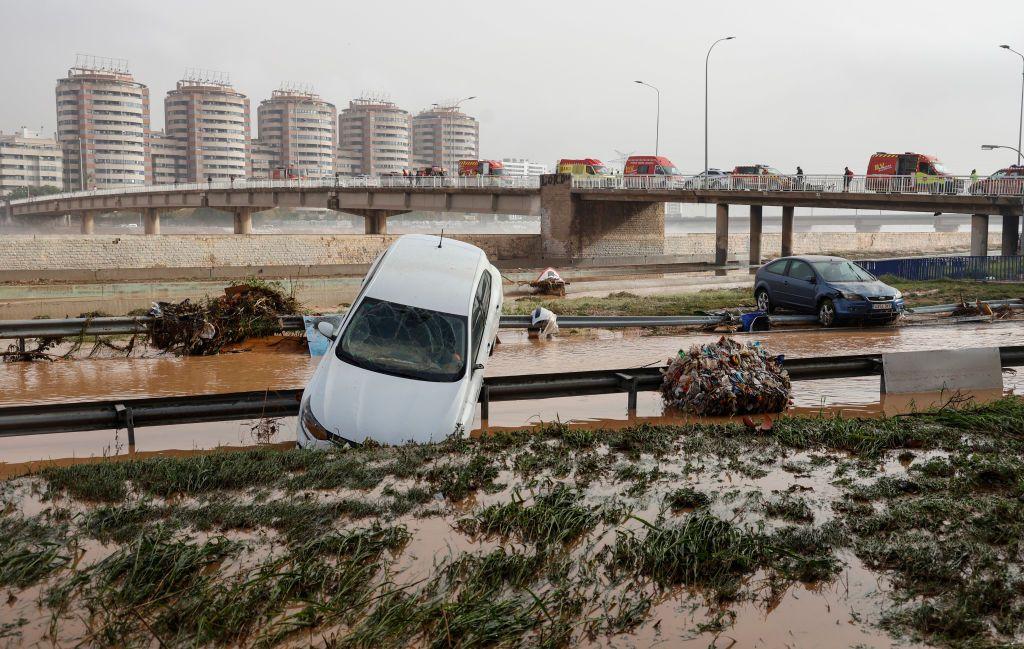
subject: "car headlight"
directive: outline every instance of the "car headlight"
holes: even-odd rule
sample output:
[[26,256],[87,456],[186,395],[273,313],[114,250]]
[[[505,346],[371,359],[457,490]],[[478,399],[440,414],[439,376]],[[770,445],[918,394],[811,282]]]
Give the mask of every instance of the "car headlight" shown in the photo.
[[846,300],[851,301],[865,301],[866,299],[862,295],[855,293],[840,291],[839,293],[840,297]]
[[301,425],[306,432],[316,439],[326,441],[330,439],[330,433],[313,415],[308,400],[303,406],[300,415]]
[[895,292],[893,300],[898,300],[903,298],[902,292],[901,291],[897,289]]

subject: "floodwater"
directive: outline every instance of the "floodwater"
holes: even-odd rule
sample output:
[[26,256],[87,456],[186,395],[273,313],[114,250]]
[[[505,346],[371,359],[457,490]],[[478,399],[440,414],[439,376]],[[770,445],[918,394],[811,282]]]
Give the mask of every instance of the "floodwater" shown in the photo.
[[[303,387],[318,363],[292,344],[286,344],[292,353],[270,353],[266,350],[201,357],[104,358],[0,365],[0,406],[247,391]],[[643,335],[637,330],[599,330],[563,335],[547,340],[530,340],[520,331],[505,331],[486,371],[489,376],[581,370],[633,368],[661,364],[678,349],[716,340],[719,334]],[[846,330],[779,331],[737,336],[744,340],[760,340],[771,352],[800,357],[1022,344],[1024,323],[999,323]],[[556,420],[611,427],[638,421],[678,423],[687,419],[666,414],[658,393],[641,392],[635,413],[627,413],[625,394],[492,403],[487,428],[519,427]],[[261,441],[285,442],[294,438],[294,419],[281,419],[277,432],[261,437],[250,422],[224,422],[145,428],[138,430],[136,451],[195,450],[252,444]],[[123,432],[117,439],[112,430],[0,438],[0,473],[23,472],[22,463],[43,459],[111,455],[128,452]],[[793,392],[794,412],[812,413],[820,410],[858,416],[904,410],[911,403],[880,400],[878,376],[798,382]],[[1003,384],[1010,390],[1024,389],[1024,375],[1006,375]],[[917,394],[912,405],[927,407],[927,396]]]

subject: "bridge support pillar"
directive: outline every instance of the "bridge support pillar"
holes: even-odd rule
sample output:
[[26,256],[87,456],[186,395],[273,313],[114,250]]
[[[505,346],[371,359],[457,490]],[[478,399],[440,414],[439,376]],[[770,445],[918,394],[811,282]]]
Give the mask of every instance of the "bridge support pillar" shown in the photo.
[[363,217],[364,221],[364,233],[370,235],[383,235],[387,234],[387,221],[390,217],[395,216],[409,212],[410,210],[367,209],[366,209],[346,209],[345,212],[355,214]]
[[234,234],[252,234],[252,208],[239,208],[233,212],[234,230]]
[[781,256],[789,256],[793,254],[793,236],[795,207],[791,206],[782,206],[781,233]]
[[1001,254],[1005,256],[1013,256],[1018,254],[1019,238],[1019,223],[1020,219],[1017,215],[1003,214],[1002,219]]
[[92,212],[81,212],[81,234],[90,235],[94,233],[95,223],[95,214]]
[[716,226],[715,249],[715,265],[721,266],[726,264],[728,255],[729,225],[729,204],[716,204]]
[[571,176],[566,174],[541,175],[540,192],[541,235],[544,257],[569,260],[600,257],[611,258],[618,257],[641,258],[665,255],[665,207],[662,200],[634,200],[632,196],[625,200],[573,192]]
[[971,235],[970,254],[973,256],[988,256],[988,240],[989,218],[989,214],[974,214],[971,218]]
[[144,221],[144,233],[147,235],[159,235],[161,231],[160,220],[160,212],[153,208],[146,208],[143,215]]
[[763,206],[751,205],[749,216],[749,264],[752,266],[759,266],[761,262],[761,248],[762,236],[763,214]]

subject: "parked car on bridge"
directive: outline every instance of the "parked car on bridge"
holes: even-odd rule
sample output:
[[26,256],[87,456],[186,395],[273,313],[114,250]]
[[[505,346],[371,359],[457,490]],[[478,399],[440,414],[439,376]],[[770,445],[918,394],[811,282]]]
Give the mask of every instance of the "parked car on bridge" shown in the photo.
[[714,168],[709,168],[706,173],[703,171],[686,181],[684,185],[684,189],[727,189],[730,185],[730,173],[720,169]]
[[880,192],[921,192],[941,194],[957,194],[964,190],[964,182],[955,178],[946,168],[940,160],[934,156],[910,152],[900,154],[877,152],[869,160],[864,189]]
[[485,366],[495,344],[503,301],[501,276],[482,250],[467,243],[425,235],[405,235],[392,244],[372,265],[353,304],[336,331],[329,322],[320,322],[318,330],[333,341],[302,395],[297,432],[300,447],[321,448],[369,440],[390,444],[437,441],[455,433],[468,434],[482,385]]
[[776,191],[793,189],[794,179],[784,174],[776,168],[762,164],[746,165],[736,166],[732,172],[732,188],[737,189],[760,191]]
[[805,255],[779,258],[761,267],[755,275],[755,298],[759,310],[771,313],[778,307],[805,313],[817,314],[820,324],[828,327],[845,320],[891,323],[899,318],[905,307],[901,291],[882,282],[853,262],[840,257]]
[[584,159],[560,159],[556,166],[557,173],[562,174],[570,174],[576,176],[605,176],[610,175],[608,170],[604,163],[598,159],[594,158],[586,158]]
[[968,189],[969,194],[994,195],[1024,195],[1024,165],[1011,165],[992,174],[986,178],[972,183]]

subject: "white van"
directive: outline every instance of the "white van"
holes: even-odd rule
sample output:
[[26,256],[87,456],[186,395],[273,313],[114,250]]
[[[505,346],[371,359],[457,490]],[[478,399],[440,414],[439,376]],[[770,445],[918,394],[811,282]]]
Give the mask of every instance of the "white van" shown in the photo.
[[376,259],[364,279],[360,293],[337,329],[322,321],[318,329],[333,340],[302,395],[297,434],[299,447],[316,448],[369,440],[389,444],[438,441],[457,431],[467,433],[472,423],[486,364],[496,339],[503,300],[501,276],[481,249],[463,242],[426,235],[403,235]]

